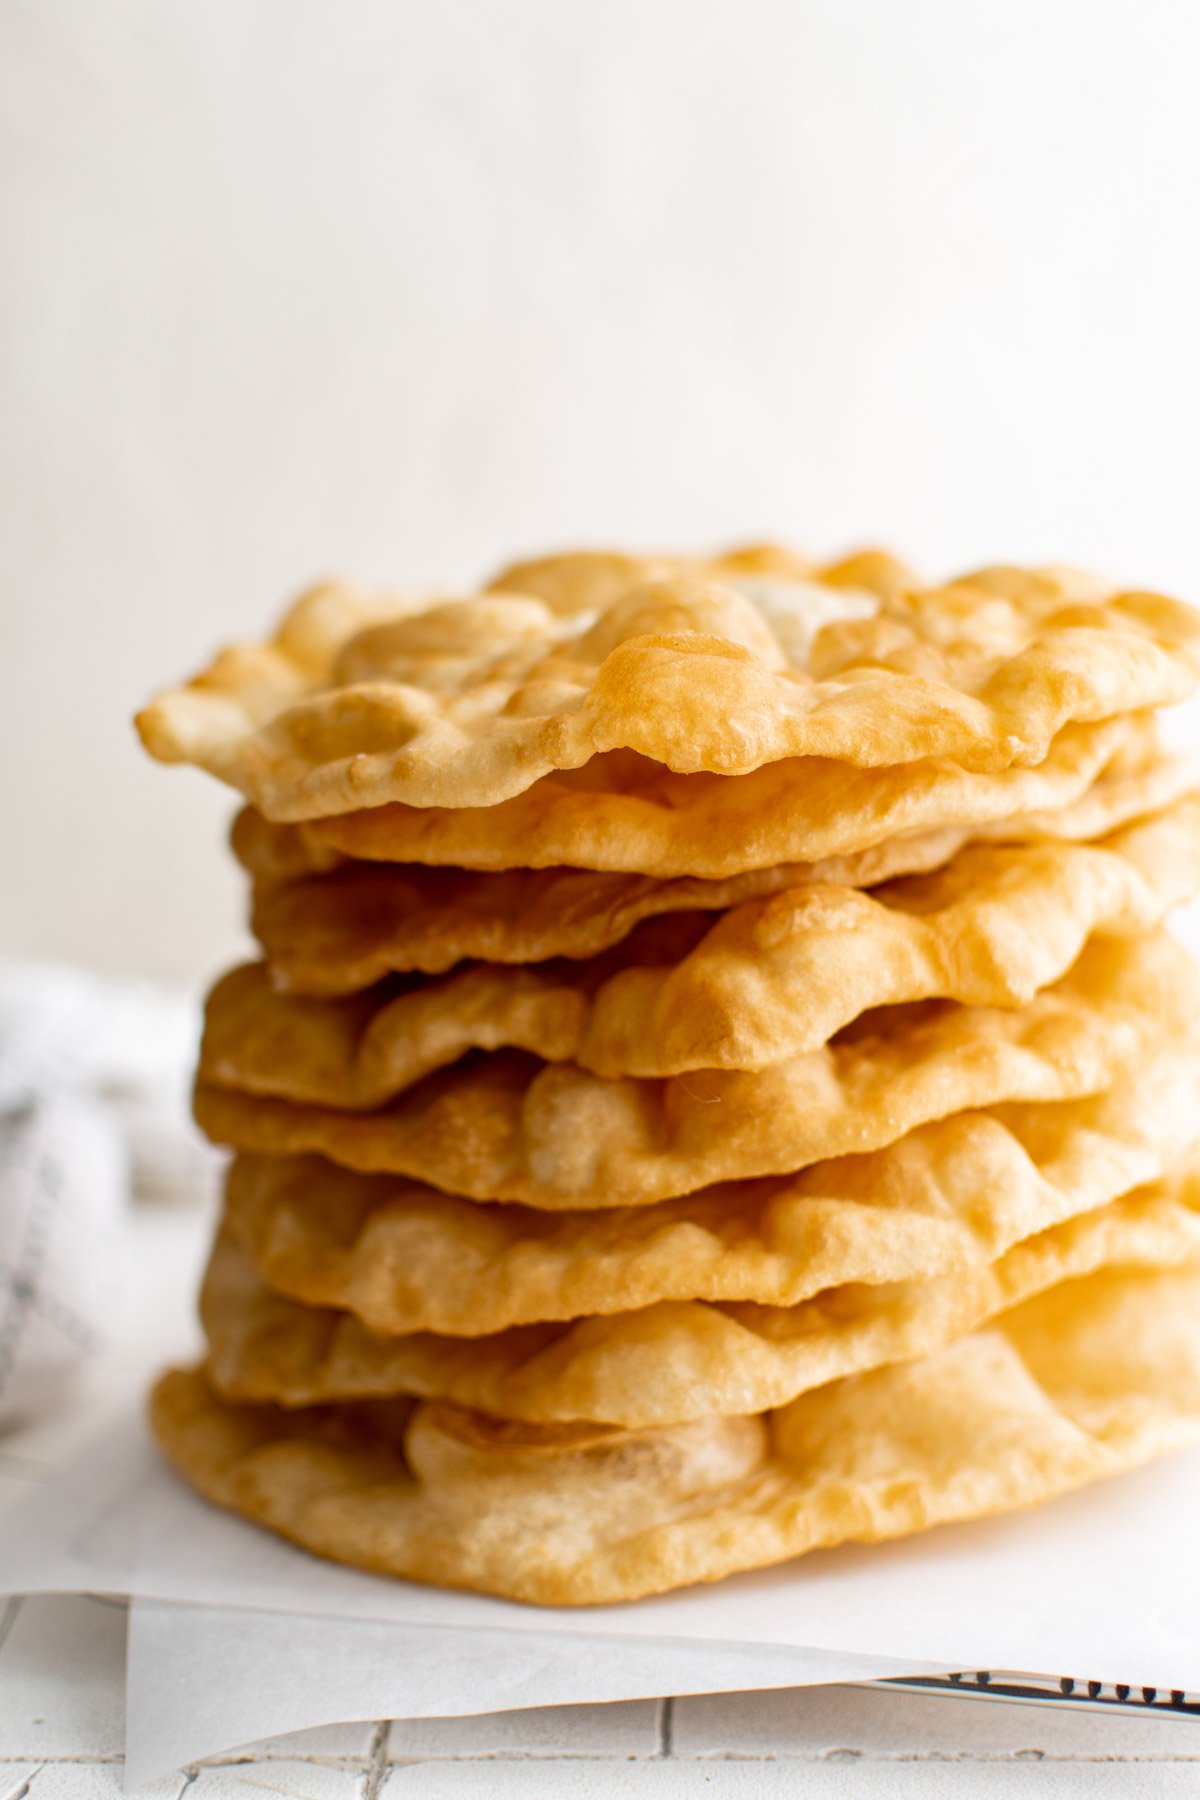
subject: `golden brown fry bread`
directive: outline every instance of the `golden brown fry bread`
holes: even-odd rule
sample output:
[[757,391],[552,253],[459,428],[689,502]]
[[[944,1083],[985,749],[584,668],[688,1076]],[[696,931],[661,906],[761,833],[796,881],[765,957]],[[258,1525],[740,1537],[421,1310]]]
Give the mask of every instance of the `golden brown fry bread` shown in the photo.
[[199,1083],[195,1098],[196,1119],[212,1139],[238,1149],[274,1154],[316,1152],[353,1169],[404,1174],[470,1198],[518,1200],[547,1209],[643,1204],[730,1179],[790,1173],[819,1160],[885,1146],[928,1120],[1006,1101],[1063,1100],[1100,1092],[1131,1064],[1190,1034],[1200,1009],[1200,973],[1179,946],[1161,930],[1142,939],[1095,938],[1068,975],[1017,1011],[940,1004],[872,1013],[840,1041],[756,1073],[707,1071],[662,1081],[601,1079],[570,1064],[540,1065],[517,1053],[503,1052],[434,1076],[381,1112],[359,1114],[247,1095]]
[[247,965],[222,978],[208,1000],[200,1078],[233,1089],[355,1110],[376,1108],[471,1050],[512,1047],[607,1076],[672,1076],[703,1069],[758,1070],[818,1048],[869,1009],[944,997],[968,1005],[1018,1006],[1070,968],[1091,934],[1144,932],[1200,886],[1200,796],[1192,795],[1164,814],[1122,829],[1097,846],[973,846],[933,875],[897,881],[869,895],[851,887],[808,886],[742,904],[716,919],[688,912],[648,919],[601,958],[526,966],[474,965],[438,980],[328,1002],[275,992],[265,964]]
[[[902,593],[918,585],[911,569],[887,552],[866,549],[822,567],[791,549],[772,543],[757,543],[706,558],[585,551],[551,555],[510,564],[486,584],[488,593],[514,593],[539,598],[557,615],[601,612],[608,609],[633,589],[680,574],[708,575],[740,583],[754,583],[769,612],[774,582],[819,583],[823,588],[891,595]],[[813,606],[829,605],[823,596],[813,595]]]
[[479,807],[509,799],[553,771],[579,768],[596,755],[626,749],[679,773],[745,774],[781,759],[815,756],[878,769],[942,756],[983,772],[1038,763],[1062,727],[1177,701],[1191,691],[1200,662],[1200,617],[1178,602],[1053,570],[991,569],[941,588],[873,594],[811,580],[766,580],[711,563],[677,562],[646,581],[644,569],[593,612],[556,611],[542,599],[502,589],[416,611],[408,601],[392,611],[349,590],[326,588],[301,600],[266,644],[227,650],[193,682],[165,694],[138,716],[143,742],[162,761],[190,761],[225,779],[275,820],[304,820],[395,801],[418,806]]
[[859,888],[942,865],[967,839],[956,830],[895,839],[856,856],[749,871],[722,881],[685,878],[665,882],[652,877],[571,869],[519,870],[493,873],[347,861],[325,874],[300,879],[255,895],[252,928],[267,955],[271,980],[278,990],[328,998],[358,992],[392,973],[440,974],[467,960],[512,964],[540,963],[555,957],[587,959],[614,947],[648,919],[690,911],[716,912],[792,888],[821,883]]
[[1036,1504],[1200,1438],[1200,1270],[1111,1270],[1056,1286],[979,1332],[915,1360],[828,1383],[766,1417],[713,1418],[646,1430],[519,1424],[443,1405],[384,1402],[292,1413],[220,1402],[198,1372],[174,1372],[159,1382],[152,1404],[152,1427],[169,1458],[203,1494],[325,1556],[394,1575],[551,1605],[623,1601],[790,1559],[817,1547],[895,1537],[950,1520],[976,1518]]
[[[596,759],[576,774],[551,777],[509,802],[486,808],[416,808],[391,805],[276,830],[270,855],[276,865],[328,869],[344,858],[454,866],[485,871],[567,865],[585,869],[718,879],[785,862],[814,862],[861,853],[892,837],[971,824],[977,836],[988,822],[1051,809],[1079,798],[1113,754],[1144,726],[1123,716],[1097,727],[1070,727],[1060,734],[1043,764],[986,775],[970,773],[943,758],[886,770],[862,770],[821,759],[794,759],[734,780],[712,775],[677,776],[625,754]],[[240,821],[239,838],[257,829]]]
[[226,1226],[272,1289],[310,1304],[349,1310],[382,1335],[428,1331],[470,1338],[533,1322],[630,1311],[667,1300],[751,1301],[778,1307],[795,1306],[827,1288],[952,1276],[989,1264],[1017,1242],[1165,1175],[1200,1135],[1200,1050],[1158,1056],[1124,1076],[1107,1092],[1086,1099],[964,1113],[922,1127],[885,1149],[818,1164],[793,1177],[723,1185],[650,1206],[549,1213],[518,1205],[481,1205],[395,1178],[359,1175],[314,1158],[238,1157],[226,1183]]
[[[336,996],[362,990],[393,972],[439,974],[466,960],[525,964],[555,957],[586,958],[610,949],[646,918],[682,911],[719,911],[789,889],[820,884],[862,888],[943,866],[975,836],[1011,836],[1032,842],[1094,839],[1173,804],[1200,785],[1200,769],[1187,759],[1162,757],[1148,770],[1102,778],[1074,806],[980,828],[958,827],[893,837],[866,851],[813,863],[783,864],[719,880],[673,879],[575,869],[515,870],[492,873],[349,861],[322,875],[258,887],[252,925],[270,963],[271,979],[282,990],[317,996]],[[288,827],[268,827],[257,814],[236,835],[254,851]]]
[[[943,837],[950,853],[968,838],[994,834],[1007,841],[1090,837],[1170,802],[1196,781],[1157,773],[1173,760],[1160,751],[1155,715],[1140,713],[1064,730],[1034,770],[1011,769],[994,776],[965,775],[957,765],[938,759],[897,771],[852,771],[811,758],[742,778],[674,777],[628,752],[599,757],[579,771],[550,777],[513,802],[480,809],[382,807],[334,819],[297,824],[272,823],[253,807],[244,807],[232,823],[232,848],[261,895],[312,873],[326,873],[355,860],[488,871],[575,869],[722,880],[784,863],[822,864],[839,878],[858,886],[902,872],[897,845]],[[718,847],[703,840],[719,831]],[[921,847],[919,868],[930,861]]]
[[1200,1179],[1194,1171],[1148,1188],[1019,1243],[993,1264],[914,1281],[830,1288],[794,1308],[684,1300],[564,1323],[523,1325],[489,1337],[375,1336],[349,1313],[309,1307],[275,1295],[260,1282],[246,1253],[228,1236],[218,1239],[205,1281],[200,1311],[209,1342],[208,1375],[217,1390],[234,1400],[271,1400],[292,1408],[338,1400],[406,1395],[450,1401],[499,1416],[549,1423],[581,1420],[640,1426],[771,1410],[824,1383],[933,1350],[1054,1283],[1112,1265],[1162,1267],[1200,1260]]

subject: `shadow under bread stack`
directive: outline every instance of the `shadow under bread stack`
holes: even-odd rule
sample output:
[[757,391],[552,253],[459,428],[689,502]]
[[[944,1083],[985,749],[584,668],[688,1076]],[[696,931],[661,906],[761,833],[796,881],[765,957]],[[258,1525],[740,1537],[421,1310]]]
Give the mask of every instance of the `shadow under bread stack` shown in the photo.
[[1153,712],[1190,694],[1200,667],[1200,616],[1179,603],[1060,570],[988,569],[934,590],[874,552],[825,568],[767,546],[706,559],[579,554],[519,565],[470,598],[431,605],[326,588],[302,598],[268,642],[235,648],[138,718],[152,755],[205,767],[246,797],[233,845],[250,878],[261,961],[226,974],[210,996],[195,1102],[201,1128],[235,1153],[202,1298],[207,1360],[159,1381],[151,1416],[165,1454],[201,1492],[323,1555],[399,1576],[546,1603],[615,1602],[788,1559],[810,1549],[1026,1507],[1200,1437],[1200,975],[1162,922],[1200,887],[1200,775],[1159,746]]

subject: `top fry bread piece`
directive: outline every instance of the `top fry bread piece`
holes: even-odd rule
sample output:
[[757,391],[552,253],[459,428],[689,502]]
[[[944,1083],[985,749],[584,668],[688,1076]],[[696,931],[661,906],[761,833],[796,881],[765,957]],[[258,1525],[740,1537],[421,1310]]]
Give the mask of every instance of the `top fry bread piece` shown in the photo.
[[846,569],[808,575],[797,558],[780,553],[701,560],[574,557],[524,567],[470,598],[434,604],[369,599],[337,585],[304,596],[265,644],[227,649],[199,677],[148,705],[137,720],[145,746],[160,760],[194,762],[235,787],[273,820],[300,821],[398,802],[420,807],[486,807],[520,794],[541,778],[612,751],[630,751],[676,773],[745,774],[784,759],[815,757],[876,769],[943,756],[974,772],[1037,764],[1061,728],[1173,702],[1190,692],[1200,663],[1200,614],[1158,595],[1113,590],[1087,577],[1051,570],[990,569],[936,589],[901,584],[894,566],[862,563],[856,573],[877,588],[846,586]]

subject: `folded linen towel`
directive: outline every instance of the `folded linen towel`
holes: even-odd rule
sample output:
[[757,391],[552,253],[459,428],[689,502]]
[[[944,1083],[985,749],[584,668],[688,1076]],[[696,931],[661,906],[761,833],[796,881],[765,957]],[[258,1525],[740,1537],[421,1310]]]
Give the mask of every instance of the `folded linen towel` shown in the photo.
[[146,983],[117,981],[60,965],[0,960],[0,1431],[53,1403],[71,1381],[99,1356],[123,1313],[124,1269],[137,1202],[194,1203],[213,1189],[215,1160],[188,1125],[187,1095],[199,1024],[197,998]]

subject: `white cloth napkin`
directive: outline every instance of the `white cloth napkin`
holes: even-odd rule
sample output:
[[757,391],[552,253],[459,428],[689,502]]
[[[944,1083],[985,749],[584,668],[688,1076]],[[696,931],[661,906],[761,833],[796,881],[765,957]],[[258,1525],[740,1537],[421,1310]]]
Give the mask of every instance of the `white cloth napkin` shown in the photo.
[[200,1021],[195,997],[140,982],[120,982],[63,966],[0,960],[0,1431],[55,1401],[116,1334],[123,1315],[124,1268],[135,1201],[192,1201],[211,1189],[213,1158],[187,1122],[187,1096]]

